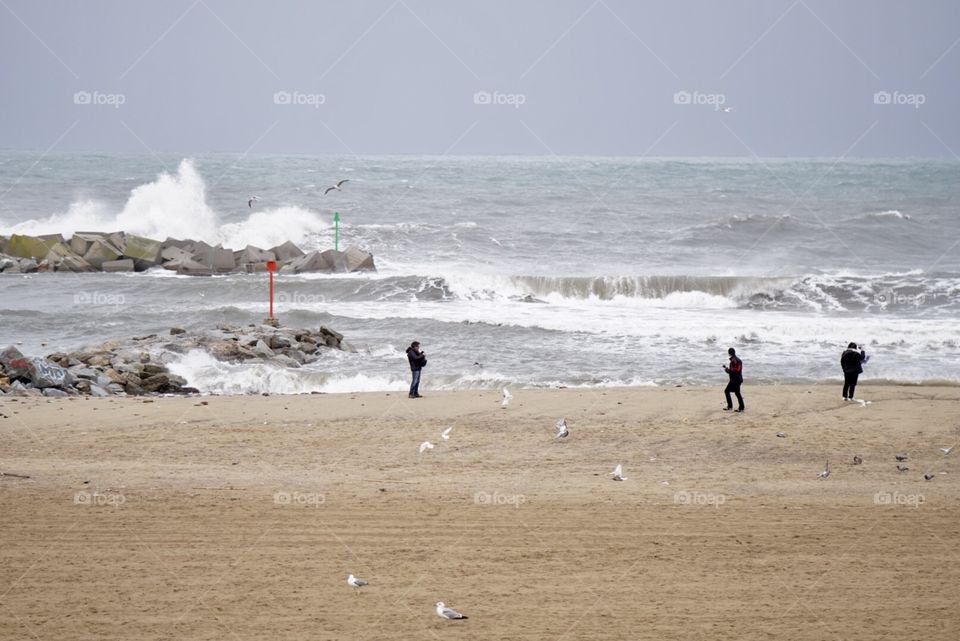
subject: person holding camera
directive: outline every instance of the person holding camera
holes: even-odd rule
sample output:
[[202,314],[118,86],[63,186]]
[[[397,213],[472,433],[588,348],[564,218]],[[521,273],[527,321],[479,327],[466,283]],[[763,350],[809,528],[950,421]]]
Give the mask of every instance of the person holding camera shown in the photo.
[[729,377],[729,381],[724,391],[727,405],[724,411],[729,411],[733,409],[731,393],[735,394],[738,401],[738,409],[734,410],[739,413],[744,411],[744,402],[740,391],[743,380],[742,370],[743,366],[741,359],[736,356],[735,349],[731,347],[728,351],[729,359],[729,365],[723,366],[724,371],[728,373]]
[[427,360],[425,353],[420,350],[420,343],[414,340],[406,351],[412,374],[412,379],[409,394],[409,398],[423,398],[419,393],[419,388],[422,368],[426,366]]
[[850,401],[854,400],[854,394],[859,375],[863,372],[862,364],[866,362],[869,358],[863,349],[858,349],[856,342],[851,342],[843,353],[840,361],[842,370],[844,375],[843,398],[844,401]]

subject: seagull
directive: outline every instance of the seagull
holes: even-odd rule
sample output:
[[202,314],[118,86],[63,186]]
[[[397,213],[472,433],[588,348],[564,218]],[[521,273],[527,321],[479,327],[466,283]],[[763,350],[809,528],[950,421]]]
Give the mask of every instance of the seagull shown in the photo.
[[561,418],[556,424],[555,427],[557,431],[555,438],[565,438],[569,435],[569,431],[566,424],[565,418]]
[[502,393],[503,400],[502,401],[502,407],[505,409],[513,398],[513,396],[507,388],[503,388]]
[[929,481],[934,479],[936,475],[932,474],[924,474],[924,480]]
[[939,448],[939,450],[945,455],[943,456],[949,455],[952,450],[956,446],[950,446],[952,447],[943,448]]
[[622,475],[622,465],[618,464],[615,468],[610,474],[612,475],[614,481],[623,481],[628,479]]
[[901,462],[905,461],[909,458],[907,454],[896,454],[895,457],[896,461]]
[[451,439],[450,438],[450,432],[452,431],[453,427],[454,426],[450,426],[443,430],[441,434],[442,439],[447,440]]
[[734,109],[730,107],[725,107],[721,110],[725,113],[730,113],[734,111]]
[[419,445],[419,453],[423,453],[424,451],[432,449],[436,446],[429,441],[425,441]]
[[332,186],[325,189],[324,194],[325,195],[334,190],[338,191],[342,191],[341,187],[344,183],[349,182],[349,179],[344,179],[337,182],[335,186]]
[[248,207],[252,209],[252,204],[258,200],[258,197],[255,195],[250,195],[248,199]]
[[368,585],[368,581],[355,577],[351,572],[347,579],[347,584],[352,587],[357,588]]
[[436,608],[436,612],[439,617],[449,620],[464,619],[468,619],[467,616],[451,608],[445,606],[444,602],[440,601],[435,604]]
[[829,468],[829,461],[826,461],[825,467],[824,470],[819,473],[817,478],[820,479],[827,479],[830,473]]
[[873,402],[869,401],[868,401],[860,399],[852,399],[855,401],[865,408],[865,407]]
[[776,437],[781,438],[785,438],[786,436],[787,435],[783,432],[778,432],[776,435]]
[[902,473],[909,470],[909,467],[905,465],[898,464],[897,467],[898,471]]
[[862,459],[859,455],[855,455],[853,458],[853,463],[854,465],[858,465],[862,464],[863,460]]

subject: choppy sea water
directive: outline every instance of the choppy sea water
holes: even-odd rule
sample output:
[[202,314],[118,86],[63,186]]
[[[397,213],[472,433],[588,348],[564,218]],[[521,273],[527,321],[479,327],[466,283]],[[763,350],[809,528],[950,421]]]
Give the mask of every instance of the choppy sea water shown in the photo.
[[[341,241],[373,252],[380,271],[375,275],[281,275],[277,284],[277,316],[289,326],[328,325],[345,334],[357,353],[335,353],[314,367],[295,370],[221,364],[200,353],[188,354],[174,367],[198,388],[221,393],[402,390],[408,377],[403,349],[413,338],[421,341],[430,359],[424,389],[517,386],[606,386],[721,382],[726,348],[734,345],[743,358],[748,382],[836,381],[840,351],[850,341],[862,342],[873,355],[864,378],[902,382],[960,381],[960,162],[936,160],[768,160],[486,157],[339,157],[198,155],[191,157],[118,154],[53,154],[44,156],[2,151],[0,160],[0,234],[120,230],[156,237],[200,238],[235,248],[274,245],[289,239],[307,249],[333,246],[333,211],[341,213]],[[191,328],[258,322],[267,315],[264,274],[191,278],[157,270],[142,274],[77,274],[0,275],[0,344],[22,343],[21,350],[38,354],[181,326]],[[342,192],[323,195],[324,188],[347,177]],[[251,210],[246,203],[250,194],[260,197]]]

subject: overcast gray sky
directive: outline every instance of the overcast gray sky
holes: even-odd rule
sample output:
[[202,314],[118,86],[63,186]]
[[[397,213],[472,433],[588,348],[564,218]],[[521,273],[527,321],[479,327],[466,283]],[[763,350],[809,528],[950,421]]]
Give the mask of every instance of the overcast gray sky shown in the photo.
[[532,154],[691,156],[953,156],[960,152],[960,1],[906,2],[851,0],[658,1],[600,0],[385,0],[325,2],[214,0],[114,1],[0,0],[0,147],[22,149],[201,152]]

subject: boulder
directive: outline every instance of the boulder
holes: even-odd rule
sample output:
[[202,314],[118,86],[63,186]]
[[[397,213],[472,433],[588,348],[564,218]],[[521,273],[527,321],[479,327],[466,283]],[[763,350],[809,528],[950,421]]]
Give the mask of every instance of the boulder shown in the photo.
[[123,256],[133,261],[137,271],[143,271],[159,264],[161,260],[161,254],[162,242],[140,236],[130,235],[126,235],[123,250]]
[[13,234],[8,241],[5,253],[13,257],[40,260],[47,256],[53,246],[64,242],[62,235],[30,236],[25,235]]
[[232,251],[219,246],[213,247],[202,241],[195,244],[192,250],[193,260],[205,266],[212,271],[218,273],[229,272],[235,270],[236,266],[234,255]]
[[169,331],[171,335],[176,335],[185,334],[186,330],[182,328],[178,327],[172,327]]
[[142,380],[141,385],[144,392],[157,392],[169,386],[170,380],[169,376],[166,374],[156,374],[154,375]]
[[295,274],[307,272],[332,272],[335,268],[335,264],[332,258],[332,250],[328,250],[324,252],[314,251],[293,259],[281,268],[281,272],[291,272]]
[[336,258],[337,271],[350,272],[376,271],[376,269],[372,255],[356,247],[349,247],[344,252],[340,252]]
[[178,246],[168,246],[163,248],[160,254],[160,261],[164,263],[171,262],[180,262],[193,259],[193,255],[186,250]]
[[291,345],[291,341],[277,334],[274,334],[269,337],[267,342],[271,350],[275,350],[285,348],[289,348]]
[[271,252],[276,256],[276,260],[284,263],[303,256],[304,252],[290,241],[288,241],[280,245],[274,247],[269,250]]
[[256,345],[252,349],[253,352],[265,358],[270,358],[274,356],[273,352],[269,346],[263,339],[257,341]]
[[91,264],[84,259],[78,256],[65,256],[57,265],[57,271],[78,273],[83,272],[92,272],[96,270]]
[[128,272],[135,271],[135,261],[129,258],[116,260],[104,261],[101,265],[101,270],[105,272]]
[[0,359],[3,363],[8,376],[12,378],[23,378],[29,380],[35,388],[58,387],[65,387],[73,384],[75,379],[68,370],[55,363],[44,358],[36,357],[24,357],[16,348],[8,347],[0,353]]
[[208,266],[192,259],[188,259],[183,261],[175,261],[162,265],[167,269],[174,269],[178,275],[205,276],[210,276],[214,273]]
[[239,266],[243,265],[260,264],[276,260],[276,255],[271,251],[261,249],[251,245],[247,245],[245,249],[233,252],[235,264]]
[[290,368],[298,368],[301,366],[298,361],[290,357],[283,354],[278,354],[272,357],[271,361],[278,365]]
[[164,366],[152,363],[144,364],[141,374],[142,379],[153,375],[167,372],[167,368]]
[[103,263],[119,259],[122,255],[120,250],[107,240],[103,239],[97,239],[92,241],[86,253],[84,254],[83,259],[97,269],[101,269]]
[[70,396],[67,392],[53,387],[49,387],[42,390],[43,396],[48,397],[61,398]]
[[89,392],[92,396],[99,397],[106,397],[110,395],[108,391],[99,385],[91,383]]
[[80,258],[77,255],[67,243],[59,242],[52,245],[45,257],[45,260],[54,264],[59,263],[63,258],[70,257]]

